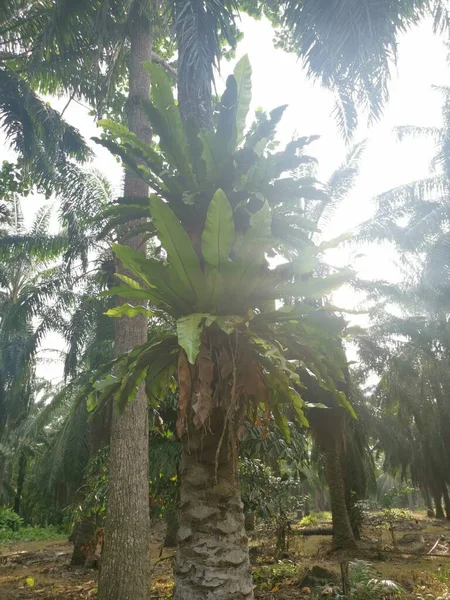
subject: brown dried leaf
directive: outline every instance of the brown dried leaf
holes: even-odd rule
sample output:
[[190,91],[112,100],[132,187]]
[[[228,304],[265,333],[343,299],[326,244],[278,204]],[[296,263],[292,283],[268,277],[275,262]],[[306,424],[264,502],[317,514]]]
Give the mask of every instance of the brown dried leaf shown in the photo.
[[195,413],[193,418],[194,426],[198,429],[204,425],[210,416],[215,404],[211,388],[213,380],[214,368],[214,364],[211,358],[211,353],[205,344],[202,344],[196,360],[196,365],[198,369],[198,376],[195,385],[195,390],[196,402],[192,405]]
[[185,351],[183,350],[179,354],[178,369],[179,399],[178,407],[179,411],[176,427],[178,437],[181,438],[185,430],[188,410],[190,403],[192,389],[192,385],[190,368]]
[[230,375],[232,371],[232,362],[230,357],[226,349],[222,346],[219,352],[219,363],[220,375],[222,379],[226,379]]

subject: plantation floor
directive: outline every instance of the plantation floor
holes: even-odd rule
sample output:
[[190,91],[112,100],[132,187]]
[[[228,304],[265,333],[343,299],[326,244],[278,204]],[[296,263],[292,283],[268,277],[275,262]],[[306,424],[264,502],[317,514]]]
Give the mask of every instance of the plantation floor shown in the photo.
[[[263,534],[256,535],[251,542],[256,598],[267,600],[292,600],[302,598],[311,598],[311,589],[316,582],[313,577],[303,578],[308,569],[315,567],[313,574],[317,574],[317,566],[326,569],[330,584],[339,583],[339,561],[360,559],[370,562],[380,579],[391,579],[404,588],[400,598],[415,600],[421,595],[432,594],[434,599],[450,588],[450,522],[430,520],[418,516],[417,521],[397,525],[395,534],[399,551],[428,553],[439,538],[443,536],[433,552],[441,556],[418,556],[392,553],[392,540],[388,531],[377,523],[376,519],[364,529],[363,539],[357,552],[348,554],[330,552],[331,538],[326,536],[303,537],[294,533],[290,538],[290,548],[282,560],[276,560],[273,555],[273,546]],[[93,570],[77,569],[69,566],[71,547],[65,540],[52,540],[17,543],[0,548],[0,600],[84,600],[95,598],[97,586],[97,572]],[[160,560],[160,546],[156,542],[152,546],[152,599],[170,598],[172,589],[171,554],[164,554]],[[320,582],[321,589],[327,592],[325,582]]]

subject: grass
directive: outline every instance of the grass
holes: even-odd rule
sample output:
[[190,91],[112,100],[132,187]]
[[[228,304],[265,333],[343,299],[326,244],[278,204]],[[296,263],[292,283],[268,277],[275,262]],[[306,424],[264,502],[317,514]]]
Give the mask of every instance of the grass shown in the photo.
[[309,516],[304,516],[299,523],[301,527],[312,527],[320,524],[321,523],[331,521],[332,517],[331,512],[325,511],[321,512],[311,512]]
[[8,545],[12,543],[19,542],[44,541],[49,540],[58,540],[67,538],[67,533],[62,532],[55,527],[49,526],[51,527],[21,527],[18,531],[4,530],[0,530],[0,545]]

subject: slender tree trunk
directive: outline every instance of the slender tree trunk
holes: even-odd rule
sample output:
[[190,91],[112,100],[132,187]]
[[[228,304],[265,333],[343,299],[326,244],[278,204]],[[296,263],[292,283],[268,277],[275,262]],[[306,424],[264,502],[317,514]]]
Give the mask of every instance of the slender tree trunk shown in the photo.
[[445,511],[446,516],[447,520],[450,520],[450,499],[447,486],[444,482],[443,487],[443,495]]
[[253,589],[248,549],[248,540],[245,532],[243,507],[237,475],[237,460],[228,451],[228,442],[224,442],[216,474],[215,458],[223,426],[223,419],[218,418],[209,431],[191,431],[184,436],[181,472],[181,492],[179,517],[178,550],[175,571],[175,585],[174,600],[253,600]]
[[330,438],[326,443],[322,445],[325,461],[325,474],[329,489],[333,528],[333,547],[336,549],[344,548],[349,549],[355,548],[356,544],[349,517],[346,503],[344,482],[342,474],[340,456],[338,444]]
[[[209,53],[203,57],[205,71],[200,79],[196,67],[199,59],[194,58],[191,35],[192,29],[197,27],[196,22],[205,9],[202,2],[197,2],[196,10],[198,14],[194,16],[193,11],[187,9],[185,0],[175,0],[176,30],[178,53],[178,64],[177,68],[178,78],[177,85],[180,111],[183,119],[193,118],[201,128],[211,128],[213,119],[212,100],[212,90],[214,55],[208,50],[209,44],[202,40],[204,53]],[[206,28],[212,24],[206,24]]]
[[22,497],[23,489],[25,480],[27,463],[27,458],[26,453],[22,451],[19,458],[18,465],[18,471],[16,492],[14,500],[14,511],[18,514],[20,514]]
[[0,453],[0,506],[4,500],[3,495],[3,490],[5,475],[6,464],[6,460],[4,456]]
[[177,546],[177,536],[179,527],[177,511],[175,506],[171,507],[165,511],[166,532],[164,542],[164,547],[169,548],[173,548]]
[[[107,519],[105,525],[105,541],[100,573],[99,600],[148,600],[150,571],[149,548],[150,520],[148,498],[148,414],[147,399],[142,385],[134,401],[127,405],[121,414],[113,413],[110,446],[110,475]],[[129,129],[145,142],[151,142],[151,133],[148,122],[141,108],[141,101],[149,96],[150,81],[147,73],[141,66],[142,61],[150,60],[152,44],[149,24],[144,14],[140,14],[137,7],[130,34],[130,50],[128,116]],[[118,356],[147,341],[147,320],[143,315],[130,319],[125,318],[116,320],[115,347]],[[148,196],[148,186],[133,174],[125,172],[124,196]],[[145,253],[145,243],[140,235],[126,240],[128,246]]]
[[95,537],[97,527],[95,515],[90,517],[83,519],[75,525],[73,535],[73,544],[74,546],[71,560],[71,564],[75,566],[85,566],[87,555],[87,546]]
[[430,517],[434,516],[434,511],[432,502],[430,494],[430,492],[427,486],[423,486],[422,492],[427,510],[427,515]]
[[255,529],[255,513],[252,511],[246,511],[244,515],[244,519],[245,529],[248,532],[253,532]]
[[444,514],[442,506],[441,497],[441,493],[435,489],[433,489],[432,492],[433,498],[435,505],[435,514],[436,518],[440,519],[444,519]]

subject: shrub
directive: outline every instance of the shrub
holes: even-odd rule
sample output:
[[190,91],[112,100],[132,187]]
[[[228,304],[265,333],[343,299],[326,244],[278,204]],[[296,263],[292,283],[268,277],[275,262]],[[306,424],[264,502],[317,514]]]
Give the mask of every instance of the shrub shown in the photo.
[[18,531],[23,521],[21,517],[11,509],[0,509],[0,531]]
[[317,517],[312,514],[303,517],[300,522],[300,526],[303,527],[310,527],[318,525],[319,521]]
[[56,539],[55,540],[67,538],[67,534],[58,530],[56,527],[51,526],[51,527],[42,528],[38,527],[21,527],[19,530],[15,531],[0,528],[0,546],[4,545],[8,545],[15,542],[20,542],[39,541]]

